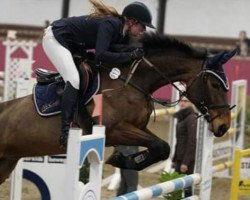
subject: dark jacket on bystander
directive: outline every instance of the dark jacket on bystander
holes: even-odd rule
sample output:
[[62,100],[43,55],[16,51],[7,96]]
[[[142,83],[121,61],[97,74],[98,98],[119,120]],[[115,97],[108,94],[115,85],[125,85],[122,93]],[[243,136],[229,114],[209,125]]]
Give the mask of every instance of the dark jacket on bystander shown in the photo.
[[174,117],[176,117],[178,121],[176,128],[176,141],[177,141],[175,149],[175,153],[173,158],[173,162],[181,161],[181,163],[186,165],[190,165],[190,163],[195,161],[196,145],[196,136],[197,120],[197,116],[193,108],[192,107],[188,107],[188,108],[183,109],[174,114]]

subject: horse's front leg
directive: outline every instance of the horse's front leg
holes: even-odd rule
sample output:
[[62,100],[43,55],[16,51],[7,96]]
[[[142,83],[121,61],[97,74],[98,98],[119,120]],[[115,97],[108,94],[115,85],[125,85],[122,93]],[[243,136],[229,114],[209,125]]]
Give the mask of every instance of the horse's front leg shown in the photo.
[[169,156],[170,152],[170,148],[169,144],[155,135],[147,129],[141,130],[135,127],[130,125],[131,126],[123,126],[127,129],[122,128],[113,130],[109,137],[108,141],[112,141],[114,146],[114,144],[118,145],[137,146],[142,146],[147,148],[147,149],[131,155],[127,156],[122,155],[122,153],[115,151],[105,163],[110,164],[116,167],[127,169],[141,170],[157,162],[162,160],[166,160]]

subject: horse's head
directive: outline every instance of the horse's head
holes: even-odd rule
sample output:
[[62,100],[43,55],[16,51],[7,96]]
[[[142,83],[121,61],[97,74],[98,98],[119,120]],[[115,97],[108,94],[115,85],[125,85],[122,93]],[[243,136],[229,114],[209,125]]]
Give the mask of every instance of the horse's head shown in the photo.
[[187,96],[194,104],[206,119],[211,125],[211,130],[215,136],[220,137],[226,133],[230,126],[231,119],[230,106],[227,102],[227,93],[229,89],[227,79],[225,75],[224,71],[222,67],[229,59],[235,55],[236,50],[229,52],[223,52],[216,55],[212,57],[209,57],[205,60],[203,68],[199,74],[193,79],[188,83],[186,93]]
[[213,56],[208,56],[206,51],[202,51],[175,39],[164,36],[152,34],[145,34],[141,41],[143,45],[142,45],[146,53],[145,56],[147,59],[143,58],[145,64],[137,72],[137,74],[140,78],[141,82],[136,82],[144,92],[153,92],[164,85],[171,84],[177,89],[178,89],[173,82],[182,81],[187,83],[186,92],[183,93],[199,110],[202,114],[211,125],[211,130],[215,136],[219,137],[224,135],[230,127],[231,119],[231,114],[230,112],[231,108],[227,101],[227,93],[229,89],[227,79],[224,73],[223,66],[226,62],[236,54],[236,50],[229,52],[222,52]]

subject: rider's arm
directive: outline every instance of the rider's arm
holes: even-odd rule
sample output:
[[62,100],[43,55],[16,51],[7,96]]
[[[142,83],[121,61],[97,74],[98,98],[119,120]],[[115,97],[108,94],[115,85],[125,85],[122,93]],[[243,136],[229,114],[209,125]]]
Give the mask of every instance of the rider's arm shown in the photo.
[[111,45],[112,37],[116,37],[117,35],[115,34],[119,34],[116,29],[112,23],[108,21],[104,21],[100,26],[98,31],[96,45],[95,54],[96,52],[96,58],[99,62],[100,61],[111,63],[126,63],[131,61],[132,59],[131,52],[113,52],[109,51],[110,45]]

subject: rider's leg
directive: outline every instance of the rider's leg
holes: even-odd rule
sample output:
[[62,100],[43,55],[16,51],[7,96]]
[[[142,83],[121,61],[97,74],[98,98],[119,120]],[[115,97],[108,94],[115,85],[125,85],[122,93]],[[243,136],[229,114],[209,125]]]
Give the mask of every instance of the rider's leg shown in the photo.
[[52,31],[50,26],[46,31],[45,35],[43,39],[43,47],[47,55],[56,68],[63,78],[66,84],[63,96],[62,97],[62,125],[60,137],[59,141],[61,146],[66,146],[69,128],[71,122],[73,118],[75,108],[78,98],[78,93],[80,81],[79,74],[75,65],[71,52],[60,44],[55,38]]
[[61,118],[61,123],[62,123],[60,136],[59,140],[60,146],[65,147],[66,147],[70,124],[73,120],[79,95],[79,90],[74,88],[71,84],[71,83],[67,81],[65,87],[64,92],[62,96],[61,109],[62,109]]

